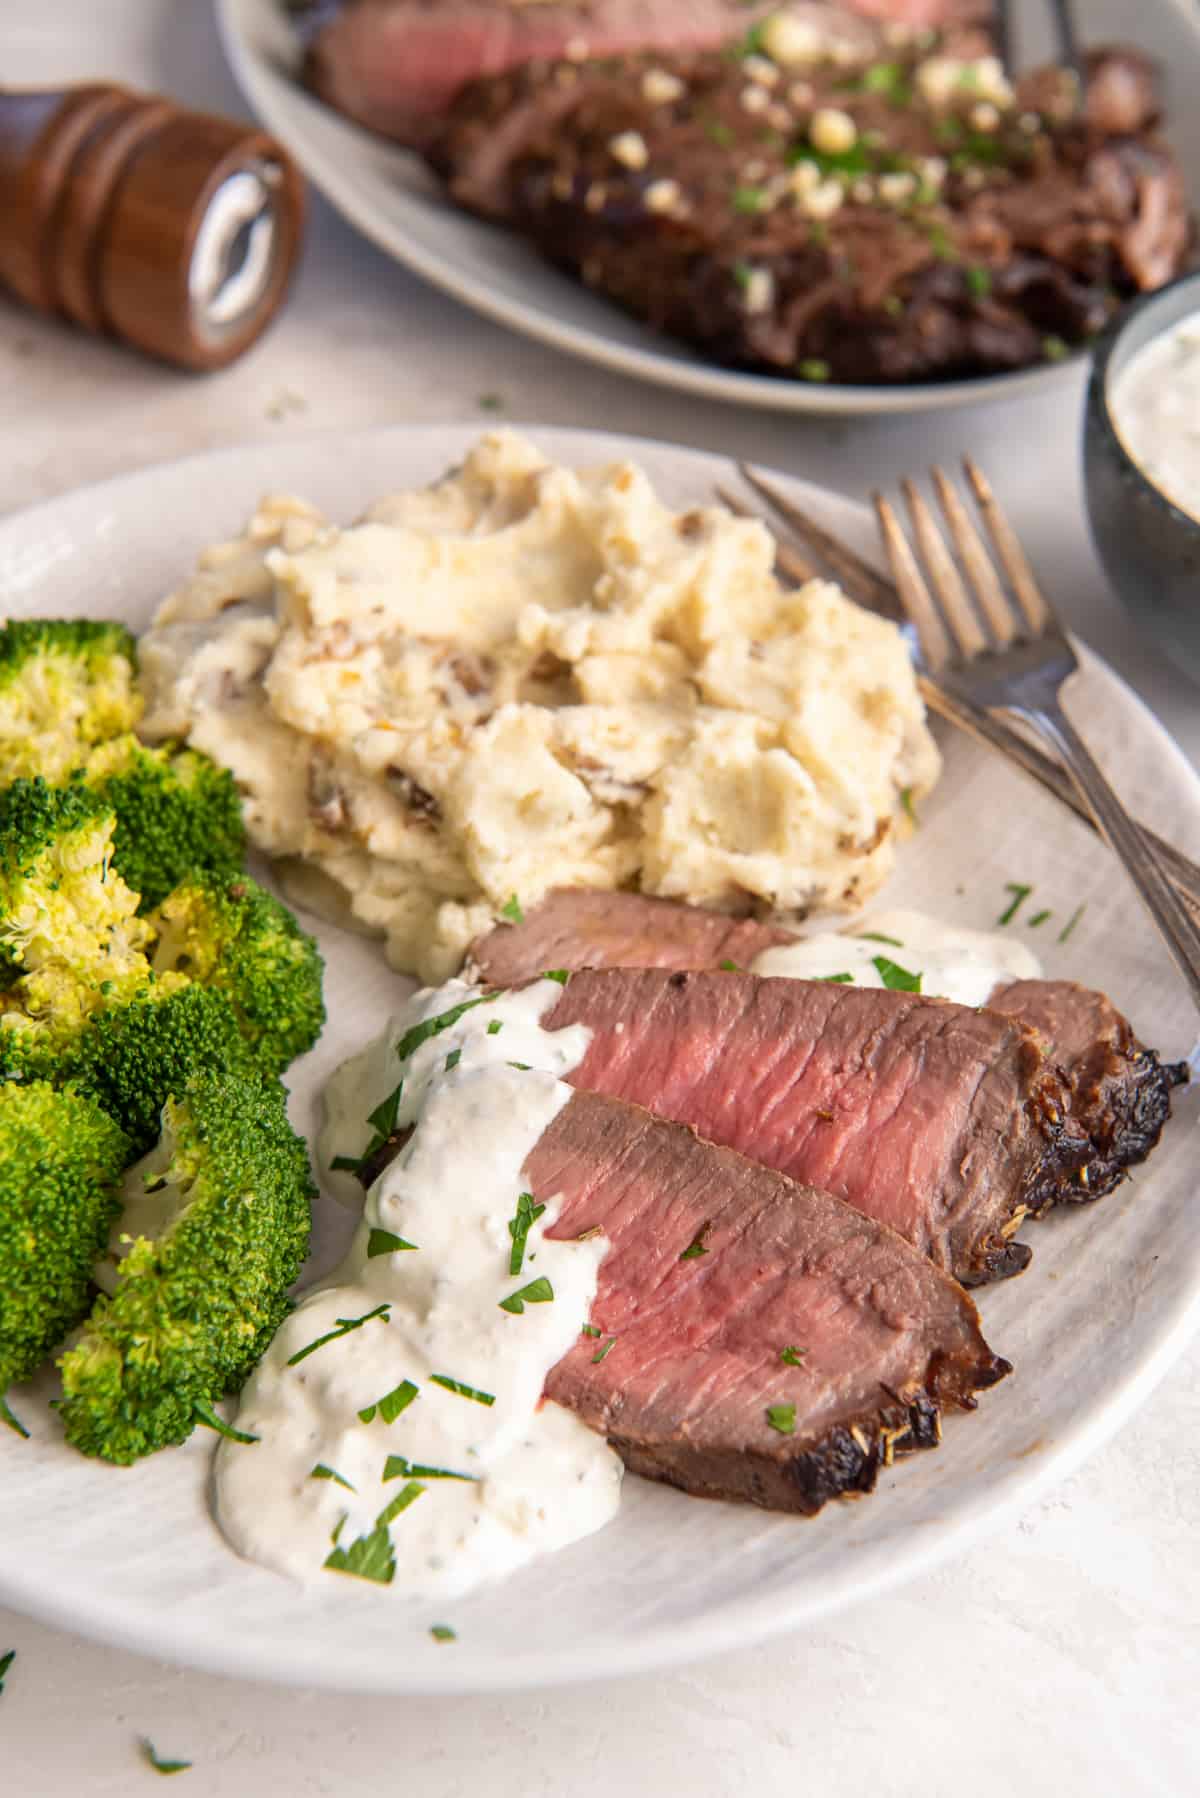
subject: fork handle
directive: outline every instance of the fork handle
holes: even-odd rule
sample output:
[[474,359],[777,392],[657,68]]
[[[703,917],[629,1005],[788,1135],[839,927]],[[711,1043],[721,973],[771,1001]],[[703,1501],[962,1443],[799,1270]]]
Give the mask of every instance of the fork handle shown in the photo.
[[1160,863],[1139,826],[1132,819],[1062,707],[1057,703],[1032,709],[1014,708],[1056,749],[1075,780],[1101,832],[1129,875],[1190,987],[1193,997],[1200,1008],[1200,930],[1166,877]]

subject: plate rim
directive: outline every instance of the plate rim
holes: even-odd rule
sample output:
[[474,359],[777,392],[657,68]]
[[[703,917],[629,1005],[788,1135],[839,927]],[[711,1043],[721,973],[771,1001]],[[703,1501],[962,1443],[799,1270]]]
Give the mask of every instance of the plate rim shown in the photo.
[[[168,1618],[154,1611],[107,1613],[102,1603],[73,1596],[67,1588],[37,1589],[0,1564],[0,1601],[34,1619],[96,1640],[222,1676],[348,1693],[441,1696],[542,1690],[652,1672],[753,1646],[883,1595],[959,1555],[992,1522],[1002,1523],[1063,1479],[1115,1433],[1153,1392],[1200,1328],[1200,1263],[1189,1288],[1156,1321],[1153,1347],[1117,1377],[1104,1400],[1063,1431],[1034,1459],[1011,1463],[950,1522],[912,1536],[894,1562],[878,1566],[850,1586],[809,1596],[797,1585],[789,1605],[785,1592],[716,1611],[698,1628],[696,1620],[663,1624],[622,1644],[620,1668],[561,1660],[525,1661],[518,1672],[502,1661],[463,1680],[448,1657],[416,1667],[381,1663],[368,1675],[360,1663],[341,1674],[338,1664],[295,1659],[281,1665],[275,1652],[259,1650],[251,1631],[179,1643]],[[334,455],[337,445],[382,446],[397,439],[439,442],[439,465],[449,443],[475,441],[484,431],[469,423],[402,424],[317,432],[208,450],[113,475],[0,518],[0,556],[7,536],[38,529],[57,512],[93,499],[99,504],[119,489],[134,491],[168,470],[179,476],[247,456],[265,461],[290,449]],[[525,432],[560,456],[575,450],[581,459],[658,452],[685,471],[692,467],[708,489],[715,466],[725,462],[718,452],[626,433],[515,422],[508,429]],[[1084,646],[1084,656],[1118,686],[1140,726],[1200,796],[1200,774],[1144,701],[1105,660]],[[815,482],[776,470],[771,473],[804,504],[834,500],[869,520],[869,508]],[[248,474],[246,503],[252,506],[267,476]]]
[[[613,372],[704,399],[801,416],[892,417],[1017,400],[1066,383],[1092,360],[1090,348],[1082,348],[1057,363],[964,380],[882,386],[793,382],[707,363],[681,340],[664,339],[676,354],[617,343],[586,327],[563,322],[541,306],[513,301],[460,273],[442,257],[415,243],[403,243],[381,224],[368,198],[322,156],[312,157],[304,132],[296,133],[261,77],[258,54],[242,29],[244,9],[263,0],[216,0],[215,16],[222,48],[241,92],[257,119],[282,143],[307,177],[346,221],[381,252],[472,311],[530,339]],[[403,153],[402,148],[335,113],[346,129],[368,142]]]

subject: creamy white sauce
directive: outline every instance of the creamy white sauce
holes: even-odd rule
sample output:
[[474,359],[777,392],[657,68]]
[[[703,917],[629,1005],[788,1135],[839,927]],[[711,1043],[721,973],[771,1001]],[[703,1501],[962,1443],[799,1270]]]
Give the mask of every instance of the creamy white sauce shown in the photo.
[[1188,316],[1141,348],[1114,380],[1109,402],[1114,424],[1125,447],[1151,482],[1181,509],[1200,519],[1200,312]]
[[[301,1580],[347,1580],[328,1557],[371,1541],[374,1566],[395,1565],[387,1590],[409,1597],[452,1598],[603,1527],[618,1507],[622,1464],[603,1440],[541,1395],[547,1373],[578,1340],[594,1296],[607,1241],[551,1242],[545,1234],[558,1215],[555,1194],[534,1194],[546,1210],[529,1228],[522,1268],[511,1273],[512,1235],[526,1156],[572,1092],[556,1075],[576,1064],[586,1048],[587,1031],[542,1032],[538,1021],[562,990],[550,981],[479,1004],[479,992],[459,982],[417,995],[377,1044],[339,1071],[330,1086],[326,1152],[360,1155],[375,1134],[363,1118],[404,1081],[395,1115],[397,1126],[416,1125],[411,1139],[371,1188],[347,1261],[329,1283],[308,1295],[284,1324],[243,1393],[235,1427],[260,1439],[251,1446],[222,1441],[217,1455],[217,1511],[223,1528],[238,1552]],[[471,1000],[471,1010],[401,1061],[396,1046],[412,1027]],[[536,1280],[547,1280],[554,1297],[511,1314],[500,1303]],[[320,1337],[381,1307],[386,1311],[288,1364]],[[371,1232],[381,1229],[415,1246],[369,1255]],[[491,1396],[491,1405],[440,1385],[437,1374]],[[387,1422],[379,1402],[397,1391],[407,1403]],[[406,1493],[411,1502],[380,1524],[386,1506]],[[389,1456],[410,1469],[385,1479]],[[434,1477],[421,1467],[467,1478]]]
[[792,944],[766,950],[750,963],[753,973],[814,980],[849,973],[855,986],[883,987],[898,980],[885,964],[921,978],[919,992],[970,1006],[981,1006],[1001,982],[1040,977],[1041,967],[1037,957],[1015,936],[955,927],[916,911],[896,910],[855,922],[842,931],[817,933]]

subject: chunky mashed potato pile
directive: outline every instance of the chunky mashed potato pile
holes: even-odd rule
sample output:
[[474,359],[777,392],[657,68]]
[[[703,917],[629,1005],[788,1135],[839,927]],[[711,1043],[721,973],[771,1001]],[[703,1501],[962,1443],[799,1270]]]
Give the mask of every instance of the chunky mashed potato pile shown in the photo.
[[184,736],[236,775],[254,843],[289,865],[293,895],[384,935],[393,964],[435,982],[457,970],[471,941],[514,899],[526,908],[553,886],[626,886],[742,912],[756,905],[792,912],[859,903],[881,884],[907,826],[905,800],[929,790],[940,765],[899,632],[819,581],[790,592],[776,582],[768,533],[717,508],[673,513],[629,462],[580,473],[551,465],[522,437],[501,431],[484,437],[459,468],[431,488],[379,501],[356,526],[340,530],[297,499],[266,499],[242,538],[206,551],[192,580],[164,602],[140,649],[150,737]]

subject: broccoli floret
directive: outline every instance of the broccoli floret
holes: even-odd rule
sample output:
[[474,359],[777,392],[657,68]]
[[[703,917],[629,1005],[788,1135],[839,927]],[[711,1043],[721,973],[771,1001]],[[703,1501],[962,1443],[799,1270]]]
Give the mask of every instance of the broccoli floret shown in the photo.
[[192,880],[179,887],[148,920],[159,935],[152,959],[156,973],[180,972],[224,994],[232,1005],[258,1066],[265,1072],[280,1072],[315,1042],[323,1025],[322,962],[315,941],[303,932],[287,908],[243,874],[229,881]]
[[274,1079],[199,1077],[164,1108],[162,1141],[125,1179],[126,1208],[115,1233],[133,1238],[115,1279],[112,1296],[99,1299],[79,1341],[63,1357],[61,1414],[68,1440],[81,1451],[123,1465],[190,1436],[200,1408],[241,1386],[290,1308],[287,1292],[307,1253],[313,1190],[305,1147],[287,1122],[284,1088]]
[[128,1158],[128,1143],[122,1131],[101,1109],[80,1095],[39,1084],[0,1084],[0,1401],[9,1385],[28,1377],[88,1310],[93,1268],[107,1241],[110,1222],[119,1210],[119,1176]]
[[201,1073],[227,1073],[252,1079],[257,1070],[230,1003],[221,992],[168,975],[124,1005],[106,1007],[91,1018],[72,1053],[59,1066],[59,1078],[68,1078],[119,1122],[131,1140],[133,1154],[142,1154],[157,1140],[160,1110],[169,1096],[178,1095],[192,1076]]
[[138,899],[111,865],[112,811],[98,795],[76,781],[55,789],[40,778],[16,780],[0,794],[0,978],[35,973],[49,966],[90,985],[144,982],[149,965],[142,951],[152,935],[145,921],[136,916]]
[[181,881],[198,873],[227,878],[239,872],[244,865],[246,842],[239,792],[232,775],[198,751],[146,746],[128,734],[91,752],[83,774],[116,815],[111,858],[127,885],[140,895],[143,913],[160,904]]
[[0,781],[39,775],[56,782],[80,761],[91,746],[136,727],[143,707],[136,685],[136,643],[124,625],[91,621],[13,620],[0,629]]

